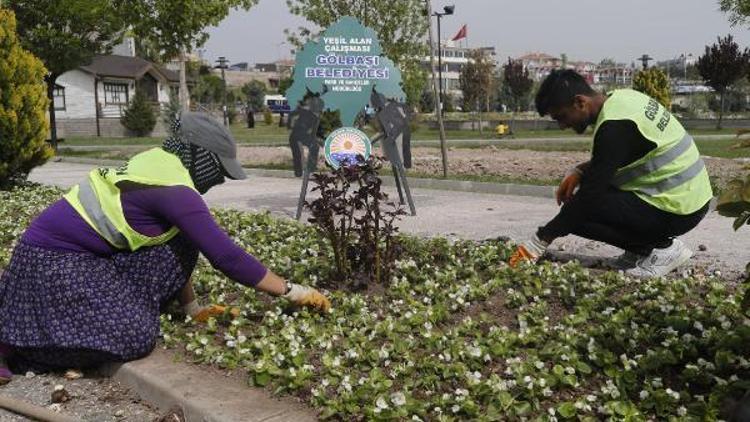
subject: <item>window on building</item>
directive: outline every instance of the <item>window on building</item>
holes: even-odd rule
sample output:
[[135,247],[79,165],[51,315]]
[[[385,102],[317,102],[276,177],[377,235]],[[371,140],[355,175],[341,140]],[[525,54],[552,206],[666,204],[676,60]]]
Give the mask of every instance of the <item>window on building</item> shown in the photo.
[[56,84],[53,90],[53,95],[54,109],[62,111],[66,110],[65,91],[65,87],[60,86]]
[[105,105],[119,105],[128,103],[128,85],[120,83],[104,83],[104,87]]

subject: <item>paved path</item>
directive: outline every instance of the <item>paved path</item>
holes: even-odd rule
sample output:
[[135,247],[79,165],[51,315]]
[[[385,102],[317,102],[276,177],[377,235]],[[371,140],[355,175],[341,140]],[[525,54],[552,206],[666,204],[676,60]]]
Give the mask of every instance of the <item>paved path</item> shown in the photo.
[[[404,232],[425,236],[440,235],[472,239],[482,239],[504,236],[517,240],[526,238],[539,226],[554,216],[558,208],[552,199],[533,197],[461,192],[414,188],[413,193],[418,215],[405,217],[399,225]],[[697,228],[682,238],[695,251],[694,268],[711,271],[718,268],[728,276],[737,277],[743,270],[750,257],[750,233],[746,227],[738,232],[732,231],[731,220],[711,212]],[[205,197],[210,206],[223,206],[247,210],[269,210],[274,214],[291,218],[294,214],[300,187],[300,179],[252,176],[243,181],[230,181],[211,190]],[[586,263],[619,254],[619,249],[572,236],[554,242],[552,247],[553,255],[562,258],[576,257]],[[34,181],[68,187],[82,179],[93,165],[58,162],[50,163],[34,170],[30,178]],[[707,251],[699,251],[699,245],[704,245]],[[392,189],[388,187],[391,197],[396,196]]]

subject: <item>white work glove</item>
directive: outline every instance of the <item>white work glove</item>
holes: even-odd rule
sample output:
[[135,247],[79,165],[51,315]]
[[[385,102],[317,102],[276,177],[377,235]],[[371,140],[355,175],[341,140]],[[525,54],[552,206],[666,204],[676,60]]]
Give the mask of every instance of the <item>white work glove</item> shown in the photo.
[[288,292],[282,296],[286,299],[299,306],[305,306],[314,308],[326,312],[330,309],[331,305],[329,299],[313,287],[304,286],[294,283],[288,283],[287,286]]
[[549,243],[542,240],[535,234],[531,238],[518,245],[515,251],[511,256],[509,260],[509,265],[512,267],[516,267],[523,261],[536,262],[544,253],[549,245]]

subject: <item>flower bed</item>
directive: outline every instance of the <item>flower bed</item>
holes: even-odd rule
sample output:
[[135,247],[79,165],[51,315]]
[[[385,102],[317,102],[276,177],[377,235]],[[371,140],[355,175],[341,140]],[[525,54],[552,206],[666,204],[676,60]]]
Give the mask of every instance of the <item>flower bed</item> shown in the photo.
[[[241,307],[241,316],[234,320],[221,317],[200,325],[172,314],[162,316],[163,346],[181,351],[194,362],[247,371],[249,382],[278,394],[293,394],[320,411],[321,416],[338,419],[491,420],[600,420],[611,416],[614,420],[718,419],[747,388],[750,377],[750,320],[739,312],[739,299],[744,291],[729,287],[720,278],[633,280],[616,273],[590,272],[574,264],[546,264],[513,270],[504,264],[510,249],[504,244],[404,238],[405,251],[399,260],[389,287],[373,286],[364,293],[330,292],[334,307],[328,315],[286,308],[286,304],[233,283],[202,262],[194,275],[197,290],[204,300]],[[227,232],[272,269],[294,281],[324,286],[332,269],[332,253],[319,240],[314,229],[267,215],[216,209],[215,215]],[[56,190],[27,189],[0,194],[0,265],[6,264],[10,246],[32,215],[55,196]]]

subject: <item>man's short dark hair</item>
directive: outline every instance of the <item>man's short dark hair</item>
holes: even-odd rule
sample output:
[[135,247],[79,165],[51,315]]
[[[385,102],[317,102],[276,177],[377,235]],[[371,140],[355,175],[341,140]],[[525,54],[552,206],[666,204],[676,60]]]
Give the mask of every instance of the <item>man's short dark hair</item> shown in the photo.
[[576,95],[581,95],[592,96],[596,93],[582,76],[574,70],[566,69],[565,70],[556,69],[549,74],[542,83],[535,97],[535,103],[538,113],[542,116],[546,116],[551,108],[563,107],[572,105]]

